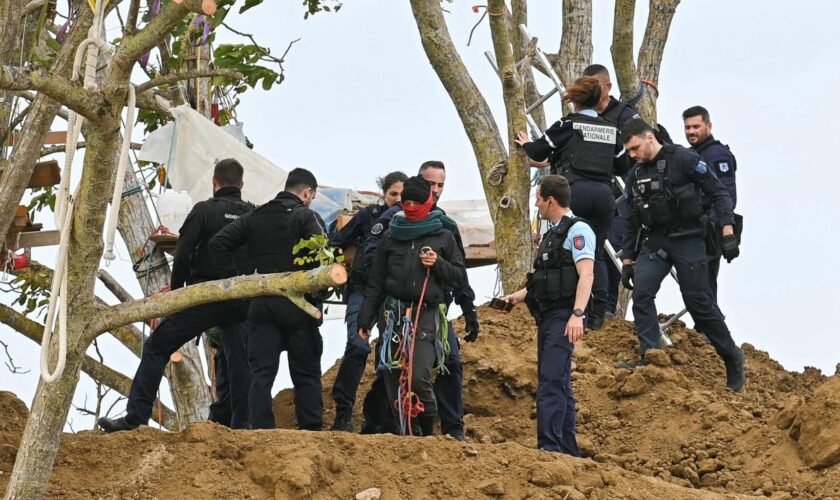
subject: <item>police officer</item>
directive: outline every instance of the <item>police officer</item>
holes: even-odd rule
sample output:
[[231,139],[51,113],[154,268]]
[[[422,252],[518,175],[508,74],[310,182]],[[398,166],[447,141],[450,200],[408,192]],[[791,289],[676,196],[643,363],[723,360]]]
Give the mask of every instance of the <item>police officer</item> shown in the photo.
[[[381,241],[369,278],[364,301],[358,318],[359,336],[366,340],[380,310],[385,309],[381,361],[377,370],[382,372],[394,417],[401,416],[401,434],[420,432],[424,436],[432,435],[437,405],[432,379],[434,368],[441,369],[445,361],[449,336],[445,333],[448,296],[466,284],[466,272],[463,254],[452,232],[456,223],[435,208],[431,185],[423,177],[415,176],[405,182],[402,197],[403,212],[395,215]],[[415,430],[404,417],[412,410],[417,413],[414,423],[419,424]],[[414,328],[409,328],[405,321],[409,308]],[[410,353],[411,358],[397,357],[397,353]],[[413,376],[405,374],[407,370],[413,370]],[[402,377],[409,377],[404,385]]]
[[[132,383],[125,416],[117,419],[99,418],[99,425],[106,432],[129,430],[148,422],[165,367],[171,355],[179,348],[205,331],[217,326],[223,330],[221,337],[224,350],[231,397],[231,428],[249,428],[249,420],[247,396],[250,383],[250,374],[245,350],[247,330],[246,316],[248,300],[233,300],[195,306],[164,318],[144,343],[140,363]],[[247,256],[244,248],[230,256],[229,265],[223,269],[215,265],[215,257],[209,243],[212,237],[224,227],[252,211],[253,205],[241,199],[243,168],[236,159],[223,159],[216,164],[212,180],[214,196],[195,205],[180,229],[171,276],[171,289],[175,290],[187,285],[234,276],[248,271]]]
[[569,115],[552,125],[540,139],[530,143],[525,132],[519,132],[515,140],[532,160],[541,161],[549,157],[552,173],[564,175],[572,187],[571,209],[589,222],[596,235],[595,280],[590,318],[590,327],[597,330],[602,327],[608,303],[608,272],[603,248],[615,214],[615,197],[612,191],[611,183],[615,174],[624,175],[626,170],[616,172],[615,168],[627,168],[627,162],[620,159],[623,150],[616,126],[598,115],[596,109],[601,100],[601,86],[597,78],[584,76],[568,88],[563,98],[564,102],[572,102],[576,112]]
[[622,281],[627,289],[633,289],[633,311],[640,344],[641,360],[620,363],[621,367],[631,368],[644,363],[645,352],[658,347],[660,334],[655,299],[662,281],[673,266],[676,270],[683,300],[697,327],[706,335],[725,364],[728,388],[738,392],[745,383],[744,354],[735,344],[718,306],[709,291],[702,202],[702,193],[710,198],[719,214],[722,227],[722,253],[729,260],[738,256],[738,248],[733,226],[732,202],[725,188],[710,170],[708,165],[693,151],[671,144],[663,146],[655,139],[652,128],[641,119],[629,121],[621,134],[628,153],[637,163],[629,175],[625,194],[633,214],[627,219],[623,247]]
[[[736,176],[737,164],[734,156],[728,146],[715,139],[712,133],[712,124],[708,110],[701,106],[693,106],[683,112],[685,135],[692,149],[698,153],[727,190],[732,201],[732,208],[735,209],[737,202]],[[719,251],[709,258],[709,283],[713,298],[717,301],[717,279],[720,267],[721,255]],[[707,214],[712,231],[719,227],[719,214],[712,206]]]
[[[610,95],[612,87],[610,74],[607,68],[600,64],[592,64],[584,70],[583,75],[597,78],[601,86],[601,99],[597,109],[601,117],[611,122],[620,131],[629,120],[641,117],[634,107],[644,94],[640,91],[638,95],[628,101],[621,101]],[[629,209],[622,199],[622,190],[615,184],[613,191],[614,196],[619,199],[616,204],[616,213],[608,237],[611,244],[616,251],[620,251],[624,230],[624,221],[627,216]],[[608,315],[616,310],[618,296],[618,288],[621,281],[620,269],[615,266],[613,262],[607,262],[608,285],[606,310]],[[664,144],[673,142],[667,130],[659,123],[654,131],[658,140]],[[616,168],[616,172],[628,173],[634,162],[628,155],[623,155],[615,161],[625,164]]]
[[331,430],[354,432],[353,411],[357,390],[364,372],[367,358],[370,351],[370,343],[358,337],[357,318],[364,296],[367,279],[367,269],[364,263],[364,253],[361,244],[362,238],[369,233],[372,227],[383,211],[399,203],[404,181],[408,179],[404,173],[397,171],[388,174],[378,180],[384,196],[378,203],[361,208],[353,217],[331,240],[330,245],[345,250],[354,245],[356,249],[351,268],[351,272],[346,289],[347,301],[345,320],[347,327],[347,342],[332,391],[332,396],[336,406],[336,415]]
[[525,302],[538,324],[537,440],[539,449],[580,456],[576,438],[576,415],[574,394],[571,381],[572,355],[575,343],[583,337],[585,322],[585,312],[592,288],[596,237],[587,222],[577,217],[570,209],[571,190],[568,181],[560,175],[548,175],[540,179],[537,189],[536,206],[541,217],[549,222],[549,229],[542,239],[525,288],[506,296],[501,299],[514,304]]
[[[435,380],[435,391],[442,434],[449,435],[458,440],[464,440],[463,367],[457,334],[449,321],[448,326],[448,341],[451,351],[446,359],[445,370],[439,372]],[[474,342],[478,338],[480,327],[474,303],[475,294],[467,279],[464,286],[447,295],[447,306],[453,301],[460,307],[465,323],[465,342]],[[390,430],[390,413],[381,411],[384,389],[379,374],[365,399],[365,410],[366,426],[371,430]],[[445,211],[437,205],[445,187],[446,173],[444,162],[431,160],[422,163],[417,174],[430,183],[435,209],[445,215]],[[403,209],[395,206],[384,212],[373,227],[365,245],[365,253],[367,261],[372,264],[377,251],[380,237],[388,227],[391,218]],[[467,260],[459,229],[455,226],[452,231],[464,260]]]
[[[272,405],[271,389],[278,371],[281,351],[287,350],[291,378],[295,391],[295,407],[298,426],[306,430],[321,430],[323,422],[323,404],[321,396],[321,370],[320,361],[323,345],[317,321],[284,296],[266,296],[252,299],[248,311],[248,319],[251,326],[248,343],[248,356],[252,372],[252,383],[249,395],[251,428],[275,428],[275,423]],[[289,172],[284,190],[273,199],[223,229],[211,241],[211,247],[217,255],[217,261],[222,268],[229,266],[231,252],[246,244],[252,272],[263,273],[289,272],[317,266],[317,261],[310,266],[299,266],[294,263],[293,247],[299,242],[320,234],[325,236],[324,224],[318,214],[308,208],[316,195],[317,181],[312,173],[304,169],[297,168]],[[320,308],[323,303],[308,295],[308,302]]]

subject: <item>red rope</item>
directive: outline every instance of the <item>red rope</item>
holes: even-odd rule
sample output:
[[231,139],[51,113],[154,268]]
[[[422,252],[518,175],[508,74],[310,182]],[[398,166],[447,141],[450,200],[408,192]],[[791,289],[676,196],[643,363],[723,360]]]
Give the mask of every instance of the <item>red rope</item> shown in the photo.
[[648,85],[653,88],[653,89],[656,93],[657,97],[659,96],[659,92],[658,85],[654,82],[650,80],[641,79],[640,82]]
[[[414,351],[416,343],[416,334],[419,327],[419,320],[430,275],[428,268],[417,307],[417,311],[411,333],[411,347],[407,353],[403,351],[400,380],[403,396],[402,401],[395,401],[395,404],[400,405],[402,414],[406,416],[406,425],[409,435],[413,437],[413,431],[411,423],[413,418],[424,412],[425,408],[423,403],[416,394],[412,391],[413,383],[414,357]],[[411,317],[411,308],[409,307],[406,312],[406,317]]]

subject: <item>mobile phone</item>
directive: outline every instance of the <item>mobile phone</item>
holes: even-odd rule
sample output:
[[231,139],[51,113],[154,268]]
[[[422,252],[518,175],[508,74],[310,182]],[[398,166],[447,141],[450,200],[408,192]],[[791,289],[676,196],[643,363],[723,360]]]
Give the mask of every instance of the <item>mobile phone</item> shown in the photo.
[[432,251],[432,248],[428,246],[425,246],[420,249],[421,256],[427,253]]
[[501,311],[510,312],[514,306],[514,304],[510,302],[505,301],[499,298],[492,298],[489,304],[490,307]]

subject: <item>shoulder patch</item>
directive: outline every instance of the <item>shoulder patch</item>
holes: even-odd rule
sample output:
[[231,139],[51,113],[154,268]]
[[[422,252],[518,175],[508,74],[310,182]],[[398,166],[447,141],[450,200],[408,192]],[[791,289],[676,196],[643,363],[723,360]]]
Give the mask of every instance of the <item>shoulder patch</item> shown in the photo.
[[376,235],[380,234],[383,231],[384,227],[382,223],[376,223],[371,229],[371,234]]
[[707,164],[703,161],[701,160],[700,162],[699,160],[695,168],[696,172],[700,174],[705,174],[708,172],[708,168]]
[[574,248],[578,250],[582,250],[584,248],[585,244],[585,240],[583,235],[576,235],[578,236],[574,236],[573,241]]
[[721,173],[725,173],[729,171],[730,167],[728,162],[726,162],[722,161],[718,163],[718,168]]

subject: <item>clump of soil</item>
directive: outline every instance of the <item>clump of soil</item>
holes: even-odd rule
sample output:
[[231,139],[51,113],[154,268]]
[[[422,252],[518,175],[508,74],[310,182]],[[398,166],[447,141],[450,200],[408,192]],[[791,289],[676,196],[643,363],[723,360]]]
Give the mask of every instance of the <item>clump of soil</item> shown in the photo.
[[[740,394],[726,390],[723,364],[701,335],[678,324],[670,331],[676,346],[656,354],[648,365],[631,371],[618,368],[615,361],[635,358],[637,345],[632,323],[612,319],[601,332],[588,332],[575,351],[574,383],[578,404],[578,440],[588,458],[578,459],[535,450],[536,328],[524,308],[505,315],[484,307],[480,311],[482,333],[477,342],[460,346],[464,364],[467,443],[459,443],[447,437],[418,438],[326,432],[272,431],[233,431],[211,424],[198,424],[179,434],[146,429],[109,435],[86,432],[65,435],[48,492],[49,497],[164,498],[350,498],[370,488],[378,488],[383,499],[452,497],[465,498],[738,498],[741,494],[785,498],[840,498],[840,376],[826,377],[812,367],[801,373],[788,372],[764,353],[745,343],[747,384]],[[0,420],[0,488],[5,487],[14,454],[4,451],[22,429],[25,406],[0,392],[0,410],[15,417]],[[292,429],[292,391],[282,391],[274,401],[278,427]],[[335,411],[329,394],[337,370],[335,366],[324,375],[325,426],[331,425]],[[361,401],[373,377],[372,360],[358,394],[356,424],[361,422]],[[462,320],[455,321],[456,330],[463,331]]]

